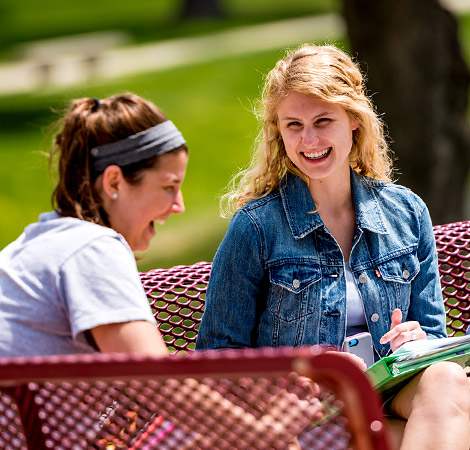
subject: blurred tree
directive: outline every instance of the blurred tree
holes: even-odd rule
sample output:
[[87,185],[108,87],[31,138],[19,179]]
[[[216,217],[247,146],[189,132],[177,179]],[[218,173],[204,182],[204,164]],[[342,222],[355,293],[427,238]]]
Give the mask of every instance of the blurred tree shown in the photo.
[[398,181],[420,195],[428,205],[434,224],[464,220],[464,201],[470,161],[470,126],[467,118],[470,75],[462,54],[456,21],[452,14],[441,6],[437,0],[343,0],[342,5],[352,51],[367,73],[367,85],[377,107],[387,125],[392,149],[395,153]]
[[181,17],[187,19],[185,18],[204,17],[223,17],[223,12],[222,7],[219,0],[184,0],[181,12]]

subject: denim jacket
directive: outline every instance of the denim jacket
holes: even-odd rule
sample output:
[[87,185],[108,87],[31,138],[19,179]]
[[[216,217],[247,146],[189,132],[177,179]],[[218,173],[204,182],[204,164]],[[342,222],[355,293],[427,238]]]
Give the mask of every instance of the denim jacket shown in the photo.
[[351,255],[344,258],[339,246],[321,220],[307,186],[301,178],[288,172],[278,187],[266,197],[249,202],[232,217],[226,234],[215,256],[207,292],[205,310],[198,334],[196,348],[254,347],[269,346],[294,346],[320,344],[341,346],[346,334],[346,287],[344,261],[349,259],[352,272],[361,296],[367,323],[377,355],[383,358],[390,350],[389,344],[383,345],[378,341],[390,328],[392,310],[401,308],[404,321],[417,320],[430,339],[446,337],[445,314],[440,285],[435,242],[430,216],[425,203],[407,188],[361,176],[351,169],[351,183],[356,219]]

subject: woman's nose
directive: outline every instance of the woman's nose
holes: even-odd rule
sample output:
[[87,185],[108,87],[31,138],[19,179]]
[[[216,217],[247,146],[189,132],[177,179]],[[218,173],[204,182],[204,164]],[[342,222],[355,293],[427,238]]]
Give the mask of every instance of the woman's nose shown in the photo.
[[179,190],[177,195],[172,205],[172,213],[176,214],[180,214],[184,212],[185,210],[183,195],[181,190]]
[[309,127],[305,127],[303,131],[302,138],[302,142],[305,147],[310,148],[314,146],[318,143],[319,139],[316,131],[313,129]]

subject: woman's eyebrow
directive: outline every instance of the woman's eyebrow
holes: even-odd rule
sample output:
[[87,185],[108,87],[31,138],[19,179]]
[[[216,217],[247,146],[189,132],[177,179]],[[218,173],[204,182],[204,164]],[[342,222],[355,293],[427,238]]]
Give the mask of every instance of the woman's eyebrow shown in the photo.
[[[332,111],[325,111],[323,112],[318,114],[313,117],[312,120],[314,120],[318,118],[323,116],[332,114]],[[286,117],[281,117],[280,120],[300,120],[296,117],[290,116],[284,116]]]

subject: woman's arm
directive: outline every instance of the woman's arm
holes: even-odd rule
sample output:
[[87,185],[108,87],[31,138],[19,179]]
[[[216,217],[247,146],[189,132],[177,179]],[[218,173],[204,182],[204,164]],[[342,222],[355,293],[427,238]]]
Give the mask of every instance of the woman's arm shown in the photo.
[[446,329],[446,318],[444,305],[442,297],[435,238],[432,227],[431,219],[427,208],[425,204],[420,216],[420,236],[417,253],[420,265],[420,270],[417,276],[413,281],[407,321],[414,320],[418,322],[423,330],[428,336],[428,338],[441,338],[447,336]]
[[115,323],[98,326],[92,329],[91,333],[100,351],[104,353],[113,352],[128,352],[159,357],[168,355],[168,350],[157,327],[152,323],[145,321],[130,321],[132,322]]
[[218,250],[213,262],[207,293],[204,313],[198,334],[196,349],[254,347],[255,343],[254,329],[256,325],[258,300],[263,295],[261,285],[265,276],[261,256],[263,249],[259,231],[247,213],[240,211],[232,218],[228,230]]
[[421,212],[419,225],[420,235],[417,252],[420,268],[419,272],[412,282],[410,304],[406,321],[402,323],[402,311],[396,308],[393,312],[390,330],[379,340],[383,344],[389,342],[393,352],[408,341],[421,339],[446,337],[446,318],[441,288],[435,239],[429,214],[427,207],[423,203],[423,208]]

